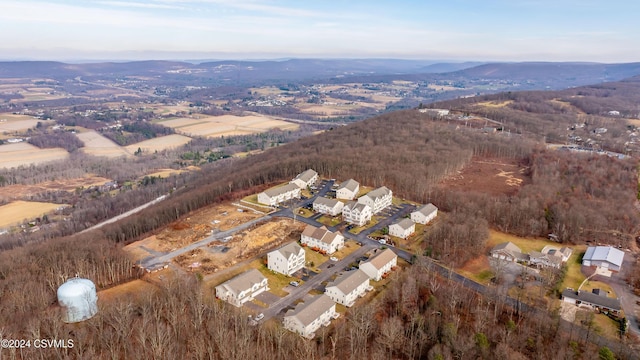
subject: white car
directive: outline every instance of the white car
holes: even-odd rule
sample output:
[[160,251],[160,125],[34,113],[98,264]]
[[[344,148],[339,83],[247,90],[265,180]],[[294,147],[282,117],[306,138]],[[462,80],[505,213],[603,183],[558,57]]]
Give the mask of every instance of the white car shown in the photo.
[[340,260],[336,257],[330,257],[330,260],[335,262]]
[[258,314],[255,318],[255,321],[259,321],[263,319],[264,318],[264,314],[262,313]]

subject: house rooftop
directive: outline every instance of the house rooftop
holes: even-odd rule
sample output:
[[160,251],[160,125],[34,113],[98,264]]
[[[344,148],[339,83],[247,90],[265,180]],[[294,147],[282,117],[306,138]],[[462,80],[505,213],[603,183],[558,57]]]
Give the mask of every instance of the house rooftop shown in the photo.
[[315,201],[314,200],[314,204],[318,204],[327,206],[332,208],[336,206],[341,201],[334,199],[332,199],[324,197],[317,197]]
[[380,269],[390,262],[395,258],[397,258],[397,256],[394,251],[389,248],[388,248],[383,251],[379,253],[365,262],[365,263],[369,263],[379,270]]
[[407,230],[416,224],[410,219],[406,218],[405,218],[393,224],[400,226],[403,230]]
[[306,327],[319,317],[322,314],[329,310],[336,303],[328,296],[323,294],[321,295],[315,296],[310,300],[297,305],[294,310],[289,310],[285,316],[287,317],[291,316],[296,318],[302,325]]
[[297,175],[294,179],[294,180],[298,179],[303,181],[306,183],[307,183],[314,177],[318,175],[317,172],[311,169],[308,169],[303,172]]
[[438,210],[438,208],[434,205],[432,203],[428,203],[430,204],[427,204],[418,208],[415,212],[418,212],[426,216],[427,216]]
[[610,246],[597,246],[593,247],[588,247],[588,248],[582,260],[599,261],[605,261],[609,262],[618,266],[622,266],[623,261],[624,257],[624,252]]
[[347,203],[346,203],[343,209],[349,210],[356,210],[359,212],[361,212],[365,210],[365,208],[370,208],[368,205],[355,201],[351,201]]
[[359,286],[364,282],[369,280],[369,276],[362,270],[358,269],[358,270],[346,272],[336,278],[331,284],[327,285],[327,288],[335,286],[344,294],[348,294],[355,290]]
[[302,235],[310,237],[318,240],[327,244],[331,244],[340,233],[338,232],[331,232],[324,226],[317,228],[311,225],[307,225],[302,234]]
[[294,184],[290,183],[283,186],[272,188],[265,190],[264,193],[270,197],[272,197],[292,191],[298,190],[300,188]]
[[257,269],[251,269],[223,283],[218,286],[223,286],[232,291],[238,293],[246,290],[251,288],[255,284],[261,283],[262,281],[266,279]]
[[282,254],[286,259],[289,259],[291,255],[297,256],[303,248],[296,242],[292,242],[275,250],[272,252],[278,252]]
[[359,183],[353,179],[350,179],[343,182],[338,186],[337,190],[346,189],[353,192],[354,191],[359,187]]
[[562,293],[562,297],[570,298],[596,305],[597,306],[619,311],[621,307],[619,299],[607,297],[591,293],[591,292],[578,291],[578,292],[572,289],[565,289]]
[[366,193],[368,194],[363,195],[363,197],[365,196],[375,200],[376,199],[384,197],[389,195],[392,193],[391,190],[384,186],[383,186]]

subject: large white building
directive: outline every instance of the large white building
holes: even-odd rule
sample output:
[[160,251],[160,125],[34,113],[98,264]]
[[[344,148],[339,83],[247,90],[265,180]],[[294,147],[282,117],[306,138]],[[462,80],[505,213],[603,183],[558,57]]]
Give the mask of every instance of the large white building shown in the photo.
[[296,198],[300,198],[301,189],[295,184],[290,183],[283,186],[268,189],[258,194],[257,199],[259,203],[271,206],[274,206],[285,201]]
[[609,246],[597,246],[593,247],[588,247],[583,259],[582,264],[585,266],[594,266],[612,271],[617,271],[619,272],[622,266],[624,257],[624,252],[613,247]]
[[336,198],[339,199],[353,200],[359,192],[360,186],[358,182],[353,179],[349,179],[341,183],[336,190]]
[[367,292],[373,289],[369,282],[369,275],[360,269],[346,272],[336,278],[333,282],[326,286],[325,293],[328,296],[334,301],[348,307],[351,307],[359,297],[363,297]]
[[245,302],[253,300],[255,296],[265,291],[269,290],[268,285],[268,280],[257,269],[251,269],[215,287],[216,297],[228,302],[234,306],[241,307]]
[[289,183],[294,184],[301,189],[305,189],[310,186],[314,184],[318,179],[318,173],[311,169],[309,169],[299,174],[293,179]]
[[268,253],[267,257],[268,265],[268,269],[289,276],[303,268],[305,264],[305,252],[303,248],[295,242],[292,242],[284,246]]
[[357,199],[359,203],[368,205],[372,209],[372,213],[376,214],[392,204],[392,191],[384,186],[375,189]]
[[336,312],[336,304],[332,299],[325,295],[319,295],[298,305],[293,310],[289,310],[284,317],[283,323],[285,328],[306,338],[310,339],[315,336],[315,332],[322,326],[328,326],[333,319],[339,318],[339,313]]
[[372,211],[371,207],[365,204],[354,201],[351,201],[344,205],[342,212],[342,217],[345,222],[355,225],[359,226],[363,226],[371,220],[372,216]]
[[399,237],[405,239],[411,235],[415,232],[415,223],[411,219],[405,218],[389,226],[389,234],[393,236]]
[[319,213],[326,214],[326,215],[335,216],[341,213],[344,205],[341,201],[335,199],[331,199],[323,197],[318,197],[313,203],[313,210]]
[[317,228],[311,225],[307,225],[301,235],[301,243],[311,248],[315,248],[325,253],[332,254],[344,246],[344,236],[339,232],[331,232],[324,226]]
[[360,264],[359,269],[366,273],[370,279],[377,281],[381,280],[385,274],[389,273],[397,264],[397,256],[394,251],[388,248],[379,253],[368,260]]
[[417,223],[425,225],[426,224],[436,217],[439,209],[434,205],[430,203],[418,208],[417,210],[411,213],[411,220]]

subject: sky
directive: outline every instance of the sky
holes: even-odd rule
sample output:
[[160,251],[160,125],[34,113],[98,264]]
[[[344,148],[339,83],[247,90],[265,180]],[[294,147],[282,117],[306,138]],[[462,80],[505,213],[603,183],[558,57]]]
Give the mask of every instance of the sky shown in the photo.
[[60,60],[64,61],[169,59],[175,60],[220,59],[335,58],[389,58],[460,61],[586,61],[615,63],[640,61],[640,32],[637,27],[640,1],[636,0],[397,0],[297,0],[293,1],[259,0],[0,0],[0,60]]

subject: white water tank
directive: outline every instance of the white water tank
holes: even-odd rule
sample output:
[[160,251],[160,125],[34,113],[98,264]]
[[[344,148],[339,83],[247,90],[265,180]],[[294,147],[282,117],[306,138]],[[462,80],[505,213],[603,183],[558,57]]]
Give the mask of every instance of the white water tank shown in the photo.
[[83,321],[93,317],[97,312],[97,295],[96,288],[93,282],[87,279],[76,277],[68,280],[58,288],[57,293],[58,302],[64,309],[64,313],[63,318],[66,323],[73,323]]

